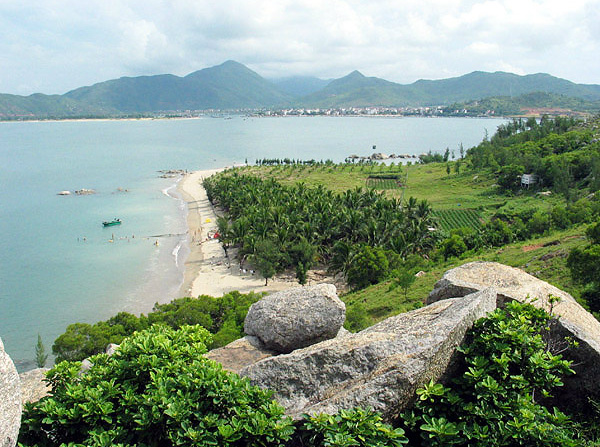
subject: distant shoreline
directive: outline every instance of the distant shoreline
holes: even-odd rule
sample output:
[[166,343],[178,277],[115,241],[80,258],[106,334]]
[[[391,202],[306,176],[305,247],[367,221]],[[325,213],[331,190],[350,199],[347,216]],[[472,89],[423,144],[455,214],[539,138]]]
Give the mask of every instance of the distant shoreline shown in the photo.
[[5,123],[33,123],[76,122],[98,122],[121,121],[153,121],[178,120],[221,119],[228,117],[237,116],[247,118],[267,119],[278,118],[368,118],[374,119],[381,118],[407,119],[416,118],[438,118],[443,119],[447,118],[474,119],[502,119],[523,118],[532,116],[541,117],[542,115],[506,115],[487,116],[489,115],[464,116],[442,115],[444,116],[422,115],[375,114],[377,115],[362,114],[352,115],[327,115],[323,114],[315,115],[281,115],[277,114],[271,115],[254,115],[250,113],[216,112],[224,115],[222,116],[213,116],[209,115],[193,116],[176,116],[154,117],[126,118],[109,117],[99,118],[62,118],[42,119],[38,118],[26,119],[0,119],[0,124]]

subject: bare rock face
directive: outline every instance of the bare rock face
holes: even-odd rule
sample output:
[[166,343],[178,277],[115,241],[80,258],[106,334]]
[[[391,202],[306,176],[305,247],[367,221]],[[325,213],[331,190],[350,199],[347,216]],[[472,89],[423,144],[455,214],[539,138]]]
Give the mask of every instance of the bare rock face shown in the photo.
[[356,334],[348,334],[285,354],[266,358],[240,370],[239,374],[248,377],[254,385],[273,390],[275,399],[285,407],[287,413],[298,419],[302,414],[323,412],[332,414],[343,408],[370,406],[381,412],[386,420],[391,421],[411,402],[417,389],[432,379],[437,380],[445,375],[465,334],[475,321],[494,309],[496,304],[496,293],[492,288],[460,299],[445,300],[414,311],[392,317]]
[[221,364],[225,370],[232,372],[237,373],[244,367],[266,358],[270,357],[276,353],[265,348],[264,344],[256,337],[252,336],[247,336],[234,341],[223,347],[212,350],[205,354],[206,357]]
[[36,402],[50,393],[51,387],[44,381],[46,373],[49,371],[49,368],[38,368],[19,374],[21,385],[22,396],[21,397],[23,405],[28,402]]
[[[569,294],[519,269],[492,262],[472,262],[448,271],[435,285],[428,298],[429,303],[451,297],[459,297],[489,287],[494,287],[498,293],[498,305],[511,300],[526,302],[550,312],[559,319],[552,327],[551,343],[566,346],[565,337],[570,337],[578,343],[578,347],[569,349],[564,355],[573,361],[576,374],[565,379],[565,386],[555,393],[563,403],[568,400],[568,404],[580,409],[586,409],[588,395],[600,399],[600,384],[597,379],[600,375],[600,323]],[[560,298],[556,304],[549,301],[550,295]]]
[[264,345],[266,349],[281,353],[286,353],[335,337],[345,320],[345,305],[337,296],[335,285],[329,284],[319,284],[314,286],[298,287],[275,293],[264,298],[251,306],[245,320],[244,329],[246,334],[257,337]]
[[2,342],[0,338],[0,447],[12,447],[16,445],[18,435],[20,426],[22,408],[21,399],[21,390],[19,377],[15,367],[11,359],[5,351]]

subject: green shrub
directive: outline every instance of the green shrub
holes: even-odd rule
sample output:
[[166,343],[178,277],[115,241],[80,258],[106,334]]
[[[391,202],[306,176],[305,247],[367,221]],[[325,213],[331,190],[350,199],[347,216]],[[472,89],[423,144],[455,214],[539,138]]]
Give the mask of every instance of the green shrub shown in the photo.
[[114,355],[99,354],[91,358],[93,365],[85,374],[79,374],[80,364],[76,362],[62,362],[48,373],[48,380],[52,387],[50,395],[33,404],[26,404],[19,440],[23,445],[50,446],[64,445],[77,446],[172,446],[178,445],[221,446],[282,446],[294,432],[290,419],[283,416],[283,408],[270,399],[270,393],[250,385],[248,381],[225,371],[216,363],[203,357],[211,334],[198,326],[185,326],[176,331],[163,325],[157,325],[124,340]]
[[304,421],[301,427],[303,446],[310,447],[348,447],[352,446],[367,447],[385,447],[400,446],[408,442],[403,430],[399,428],[395,429],[389,425],[382,422],[381,416],[370,409],[355,408],[351,410],[341,410],[335,415],[320,414],[311,416],[304,414]]
[[109,343],[119,344],[126,337],[137,331],[145,329],[154,324],[164,324],[176,329],[184,325],[194,325],[198,324],[205,328],[215,336],[208,347],[213,348],[222,346],[242,336],[244,319],[251,304],[259,300],[262,295],[253,293],[244,294],[234,291],[217,298],[205,295],[194,298],[189,297],[179,298],[165,304],[156,304],[153,310],[147,316],[143,315],[139,317],[122,311],[108,320],[99,322],[92,325],[85,323],[77,323],[69,325],[64,333],[57,338],[52,346],[52,350],[58,362],[65,360],[72,361],[80,361],[95,354],[103,353]]
[[389,262],[384,250],[378,247],[363,246],[352,260],[347,272],[347,280],[349,285],[357,290],[368,286],[372,284],[376,284],[385,278],[389,272]]
[[405,414],[405,423],[411,439],[418,445],[429,446],[461,445],[466,446],[575,446],[580,445],[574,438],[571,424],[567,417],[556,409],[549,410],[538,402],[542,399],[549,396],[553,388],[562,385],[561,377],[571,372],[570,363],[547,351],[543,333],[548,329],[549,317],[547,313],[530,305],[511,302],[502,310],[497,310],[487,317],[476,322],[471,332],[472,340],[460,349],[465,356],[461,374],[448,387],[431,382],[417,392],[418,398],[413,410]]
[[467,247],[465,243],[459,234],[454,234],[446,239],[442,241],[440,249],[443,255],[445,260],[451,257],[457,257],[461,255],[467,251]]
[[344,324],[344,328],[352,332],[357,332],[364,329],[368,327],[370,323],[370,319],[363,303],[357,303],[351,306],[347,306],[346,311],[346,318]]

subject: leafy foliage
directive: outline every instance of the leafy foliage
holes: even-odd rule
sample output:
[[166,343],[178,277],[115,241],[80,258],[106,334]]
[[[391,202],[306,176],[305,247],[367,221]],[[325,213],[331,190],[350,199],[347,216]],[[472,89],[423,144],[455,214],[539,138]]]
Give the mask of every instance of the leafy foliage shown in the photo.
[[375,284],[379,282],[387,276],[389,269],[389,262],[383,249],[379,248],[372,248],[365,245],[360,250],[353,259],[350,267],[347,272],[347,279],[350,286],[357,288],[363,288],[371,284]]
[[100,354],[91,358],[93,365],[84,375],[79,373],[80,363],[63,361],[48,373],[48,380],[52,387],[50,395],[33,404],[26,405],[19,441],[24,445],[53,446],[61,444],[77,446],[161,446],[192,445],[247,446],[284,445],[294,431],[291,421],[283,415],[283,408],[271,400],[269,393],[249,384],[248,380],[222,370],[220,365],[203,357],[211,334],[197,326],[184,326],[178,330],[156,325],[123,341],[119,349],[111,356]]
[[498,309],[487,317],[476,322],[471,332],[472,339],[461,347],[461,352],[465,355],[461,374],[448,387],[431,382],[417,392],[418,398],[413,410],[405,414],[405,423],[411,439],[422,446],[444,446],[448,445],[475,446],[575,446],[580,444],[574,438],[568,418],[556,409],[550,410],[537,402],[551,394],[553,388],[562,385],[561,376],[572,373],[569,362],[548,351],[543,335],[547,330],[550,318],[547,313],[528,304],[511,302],[503,309]]
[[352,446],[367,447],[398,447],[408,442],[401,428],[394,428],[387,424],[383,423],[380,415],[370,409],[355,408],[351,410],[341,410],[335,415],[322,414],[314,415],[304,415],[304,421],[300,429],[302,434],[303,446],[312,447],[348,447]]
[[192,325],[199,324],[215,335],[213,341],[209,343],[209,348],[219,347],[243,336],[243,323],[250,305],[259,300],[261,295],[252,293],[244,294],[234,291],[217,298],[204,295],[197,298],[186,297],[177,299],[167,304],[156,304],[153,311],[147,315],[136,316],[122,311],[108,320],[99,322],[92,325],[85,323],[77,323],[69,325],[65,332],[56,339],[52,348],[53,352],[57,357],[57,361],[67,360],[72,361],[78,361],[104,351],[109,343],[119,344],[123,339],[137,331],[146,329],[153,324],[165,324],[175,329],[185,325]]
[[35,352],[36,364],[38,368],[44,368],[48,357],[48,354],[47,354],[40,334],[38,332],[37,344],[36,342],[35,348]]

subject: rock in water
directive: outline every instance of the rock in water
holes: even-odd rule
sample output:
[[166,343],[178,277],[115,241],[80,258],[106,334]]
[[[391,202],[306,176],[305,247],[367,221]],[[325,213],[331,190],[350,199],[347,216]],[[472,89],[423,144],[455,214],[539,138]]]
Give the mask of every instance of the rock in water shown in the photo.
[[287,413],[298,419],[302,414],[323,412],[332,414],[341,409],[369,406],[382,413],[387,422],[394,420],[412,400],[417,389],[432,379],[437,380],[445,375],[458,346],[462,343],[465,334],[475,321],[495,309],[496,293],[492,288],[460,299],[445,300],[426,307],[392,317],[356,334],[349,334],[285,354],[264,359],[241,370],[240,375],[248,377],[254,385],[273,390],[275,399],[285,407]]
[[20,426],[22,408],[21,401],[21,390],[19,377],[13,362],[4,350],[2,341],[0,338],[0,447],[12,447],[16,445],[18,435]]
[[[589,397],[600,399],[600,383],[597,379],[600,375],[600,323],[592,314],[588,312],[569,294],[519,269],[498,263],[481,261],[466,264],[446,272],[436,284],[428,299],[429,303],[445,298],[462,296],[489,287],[494,287],[498,293],[498,306],[509,300],[516,300],[522,302],[528,302],[551,313],[558,318],[551,327],[551,338],[548,342],[558,350],[569,348],[565,337],[569,337],[577,342],[578,346],[569,349],[563,354],[569,359],[573,360],[575,375],[564,378],[565,386],[555,392],[557,403],[569,405],[580,411],[586,411]],[[560,301],[552,303],[549,296],[556,296]]]
[[330,284],[319,284],[314,286],[298,287],[275,293],[264,298],[251,306],[245,320],[244,329],[246,334],[258,337],[266,349],[281,353],[287,353],[336,336],[345,319],[345,304],[337,297],[335,285]]

